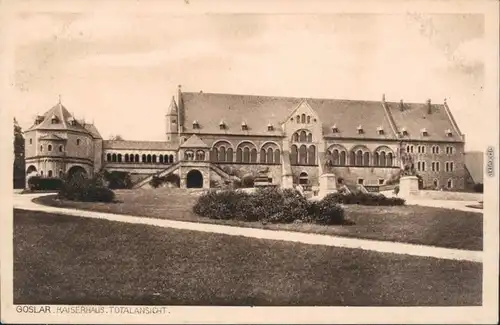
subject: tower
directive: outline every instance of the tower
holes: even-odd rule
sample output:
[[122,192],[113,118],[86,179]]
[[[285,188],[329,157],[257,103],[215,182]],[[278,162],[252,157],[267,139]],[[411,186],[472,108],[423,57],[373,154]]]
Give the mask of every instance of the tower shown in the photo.
[[170,142],[177,137],[179,129],[178,128],[178,108],[174,97],[172,97],[172,99],[166,115],[166,139],[169,143]]

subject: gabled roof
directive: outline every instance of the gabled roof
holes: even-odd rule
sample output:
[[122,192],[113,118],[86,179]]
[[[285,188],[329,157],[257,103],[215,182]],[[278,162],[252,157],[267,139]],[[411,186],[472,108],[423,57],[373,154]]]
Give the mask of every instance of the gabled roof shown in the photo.
[[41,140],[48,140],[59,141],[63,141],[68,140],[64,138],[54,134],[48,134],[40,137],[38,138]]
[[[403,109],[400,108],[401,103],[391,102],[387,102],[386,104],[393,118],[398,130],[405,128],[409,135],[401,137],[402,139],[419,140],[445,141],[450,142],[463,142],[463,137],[455,129],[449,116],[443,104],[430,104],[430,113],[428,112],[429,108],[427,103],[403,103]],[[452,136],[446,135],[446,130],[452,130]],[[425,129],[428,134],[427,136],[422,135],[422,129]]]
[[209,148],[209,146],[201,139],[195,134],[194,134],[189,138],[185,141],[185,142],[181,144],[180,148]]
[[[72,130],[72,131],[88,133],[95,138],[102,138],[96,128],[93,124],[85,123],[81,121],[77,121],[61,103],[61,101],[40,117],[41,122],[37,124],[34,124],[28,129],[25,131],[38,130]],[[56,123],[51,123],[54,118]],[[70,123],[74,121],[77,123]]]
[[138,141],[116,140],[103,140],[103,149],[130,150],[175,150],[179,147],[176,144],[168,142],[162,141]]

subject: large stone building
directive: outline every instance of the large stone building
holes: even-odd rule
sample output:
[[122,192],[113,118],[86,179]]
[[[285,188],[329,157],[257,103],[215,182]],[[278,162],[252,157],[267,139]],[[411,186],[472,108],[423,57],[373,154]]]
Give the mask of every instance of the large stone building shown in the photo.
[[380,101],[367,101],[218,94],[198,92],[183,92],[179,86],[177,98],[173,97],[166,112],[165,141],[119,141],[103,140],[95,126],[75,119],[60,102],[42,116],[25,132],[27,172],[55,178],[81,170],[90,175],[102,169],[130,172],[137,187],[146,185],[153,175],[177,174],[180,178],[181,187],[209,187],[217,182],[265,172],[272,183],[287,187],[298,183],[316,186],[322,174],[331,173],[351,184],[382,185],[401,168],[400,158],[405,152],[412,156],[415,167],[423,182],[424,187],[464,188],[464,138],[446,103],[407,103],[402,101],[390,102],[383,95]]

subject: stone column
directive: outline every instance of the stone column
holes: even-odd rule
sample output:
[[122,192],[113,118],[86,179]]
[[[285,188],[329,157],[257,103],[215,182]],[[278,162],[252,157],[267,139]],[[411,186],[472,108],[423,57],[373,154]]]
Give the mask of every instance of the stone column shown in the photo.
[[318,196],[322,198],[328,194],[337,192],[336,179],[336,178],[335,174],[331,173],[325,173],[327,174],[322,174],[319,178],[319,191]]
[[289,174],[284,174],[282,177],[282,182],[281,187],[285,189],[293,188],[293,175]]
[[404,176],[400,178],[399,191],[399,195],[404,198],[408,198],[412,196],[417,195],[419,190],[418,185],[418,178],[415,176]]

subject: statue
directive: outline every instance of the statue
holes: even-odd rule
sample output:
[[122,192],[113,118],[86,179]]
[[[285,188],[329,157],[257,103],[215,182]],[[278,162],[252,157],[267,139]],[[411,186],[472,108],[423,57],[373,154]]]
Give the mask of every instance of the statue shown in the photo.
[[401,163],[401,167],[402,171],[401,176],[416,176],[417,174],[413,160],[413,158],[404,148],[402,144],[401,143],[400,149]]

